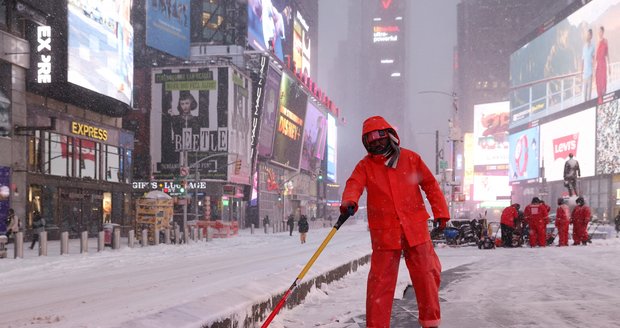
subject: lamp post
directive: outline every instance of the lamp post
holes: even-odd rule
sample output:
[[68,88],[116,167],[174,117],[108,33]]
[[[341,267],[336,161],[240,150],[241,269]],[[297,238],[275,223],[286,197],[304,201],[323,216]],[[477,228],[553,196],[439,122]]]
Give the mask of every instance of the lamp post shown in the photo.
[[[456,181],[456,142],[462,141],[460,128],[459,128],[457,119],[458,107],[457,102],[458,98],[455,92],[449,93],[444,91],[430,90],[417,92],[420,94],[438,94],[451,97],[452,99],[452,105],[453,109],[451,117],[448,121],[448,125],[449,129],[448,134],[448,142],[450,142],[451,158],[451,178],[449,183],[450,197],[449,201],[450,215],[452,218],[454,215],[454,196],[455,186],[459,184]],[[437,163],[439,158],[438,139],[439,131],[437,129],[436,134],[436,161]],[[439,168],[436,163],[436,173],[438,173]]]

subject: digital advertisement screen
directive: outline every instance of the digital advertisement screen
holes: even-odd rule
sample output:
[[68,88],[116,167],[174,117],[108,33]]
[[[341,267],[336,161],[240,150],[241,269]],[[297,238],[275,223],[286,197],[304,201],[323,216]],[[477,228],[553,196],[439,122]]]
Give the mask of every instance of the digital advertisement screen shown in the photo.
[[498,197],[510,197],[512,188],[509,183],[509,178],[504,170],[495,175],[489,175],[493,172],[487,172],[479,174],[476,173],[473,178],[474,185],[473,200],[476,201],[493,201],[498,200]]
[[593,176],[595,172],[595,129],[596,127],[595,108],[591,108],[553,121],[540,126],[541,153],[540,158],[541,167],[543,167],[542,162],[544,159],[545,175],[547,181],[552,181],[563,180],[563,175],[565,162],[569,159],[569,154],[573,154],[575,159],[579,162],[581,177]]
[[[178,175],[180,170],[180,157],[183,151],[188,151],[188,161],[190,165],[205,157],[219,153],[228,154],[228,108],[229,68],[159,68],[153,70],[152,82],[150,152],[153,163],[157,163],[157,170],[162,177]],[[227,156],[220,156],[200,162],[197,167],[202,179],[227,179]],[[192,167],[191,174],[196,171]]]
[[0,232],[5,232],[7,229],[7,224],[6,219],[8,216],[8,210],[10,206],[9,200],[10,196],[10,167],[0,166]]
[[296,170],[299,169],[300,162],[307,103],[308,98],[298,83],[286,74],[282,75],[281,92],[281,98],[277,118],[272,161]]
[[312,102],[308,102],[304,130],[304,137],[301,161],[301,168],[310,171],[314,172],[319,166],[324,154],[327,132],[327,121],[325,116]]
[[272,155],[278,109],[280,98],[280,86],[282,79],[282,74],[270,66],[267,73],[267,79],[265,84],[264,93],[265,91],[263,102],[262,115],[259,138],[258,151],[259,156],[270,158]]
[[596,174],[611,174],[620,173],[620,157],[618,151],[620,148],[620,100],[614,100],[597,107],[596,148],[596,156],[597,160],[596,165]]
[[327,170],[326,174],[327,178],[331,181],[336,181],[337,173],[336,167],[337,163],[337,130],[336,119],[329,113],[327,122],[328,126],[327,147]]
[[620,26],[617,22],[620,15],[620,0],[593,0],[512,54],[510,58],[510,85],[513,90],[510,95],[510,128],[521,125],[592,99],[599,99],[600,104],[603,95],[620,88],[620,75],[612,73],[611,63],[620,56]]
[[239,161],[240,165],[228,165],[228,181],[230,182],[249,185],[251,172],[250,150],[251,128],[251,114],[250,79],[235,69],[230,69],[231,75],[231,81],[229,81],[228,116],[228,148],[229,158],[228,163]]
[[293,13],[294,8],[291,7],[290,1],[284,0],[248,0],[248,44],[256,50],[269,51],[275,54],[280,60],[284,61],[284,55],[290,55],[292,47]]
[[146,45],[157,49],[177,57],[187,59],[190,55],[190,0],[177,0],[171,3],[170,1],[151,0],[146,2]]
[[509,146],[508,139],[509,111],[509,101],[474,105],[474,122],[473,126],[474,144],[474,165],[503,164],[508,163],[508,150]]
[[538,178],[539,176],[539,151],[540,147],[539,136],[539,127],[537,126],[523,131],[521,131],[509,135],[509,181],[513,182]]
[[133,29],[130,23],[131,0],[111,0],[107,2],[68,0],[68,64],[67,81],[74,84],[120,101],[126,104],[130,104],[132,99],[133,79]]
[[3,91],[0,87],[0,137],[6,137],[10,135],[11,127],[11,102],[7,95]]
[[297,69],[307,76],[311,76],[311,57],[312,43],[311,41],[309,27],[304,18],[298,10],[294,19],[293,40],[293,58],[296,64]]

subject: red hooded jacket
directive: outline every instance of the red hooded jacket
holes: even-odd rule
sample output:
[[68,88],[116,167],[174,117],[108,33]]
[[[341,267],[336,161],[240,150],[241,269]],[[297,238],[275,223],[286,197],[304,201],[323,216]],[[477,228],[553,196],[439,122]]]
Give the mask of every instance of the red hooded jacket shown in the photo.
[[[426,210],[421,189],[425,192],[435,218],[449,218],[448,206],[440,188],[434,176],[417,153],[400,147],[400,155],[396,168],[390,168],[385,165],[385,158],[381,155],[367,155],[358,163],[346,184],[342,197],[342,201],[353,201],[357,203],[363,191],[367,189],[367,212],[373,250],[388,249],[402,249],[401,238],[403,233],[410,247],[421,244],[430,240],[427,224],[428,214]],[[398,137],[394,129],[381,116],[374,116],[366,120],[363,125],[363,135],[372,131],[390,129]]]

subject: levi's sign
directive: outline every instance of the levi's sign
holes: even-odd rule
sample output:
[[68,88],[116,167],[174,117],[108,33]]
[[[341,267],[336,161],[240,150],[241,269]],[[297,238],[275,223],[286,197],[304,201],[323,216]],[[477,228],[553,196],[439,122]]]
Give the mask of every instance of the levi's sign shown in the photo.
[[570,153],[576,154],[578,145],[579,134],[575,133],[570,135],[554,139],[553,144],[554,160],[563,158],[567,158]]

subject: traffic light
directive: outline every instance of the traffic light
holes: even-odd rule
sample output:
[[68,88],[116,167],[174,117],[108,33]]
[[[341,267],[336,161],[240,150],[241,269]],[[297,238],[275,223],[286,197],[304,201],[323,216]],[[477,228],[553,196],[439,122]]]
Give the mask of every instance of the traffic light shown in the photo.
[[322,170],[319,170],[318,173],[318,178],[319,182],[321,180],[323,180],[323,174]]
[[282,199],[282,197],[280,193],[278,195],[278,201],[281,201]]
[[237,175],[240,173],[241,167],[241,163],[242,163],[240,159],[236,160],[235,163],[234,174]]

